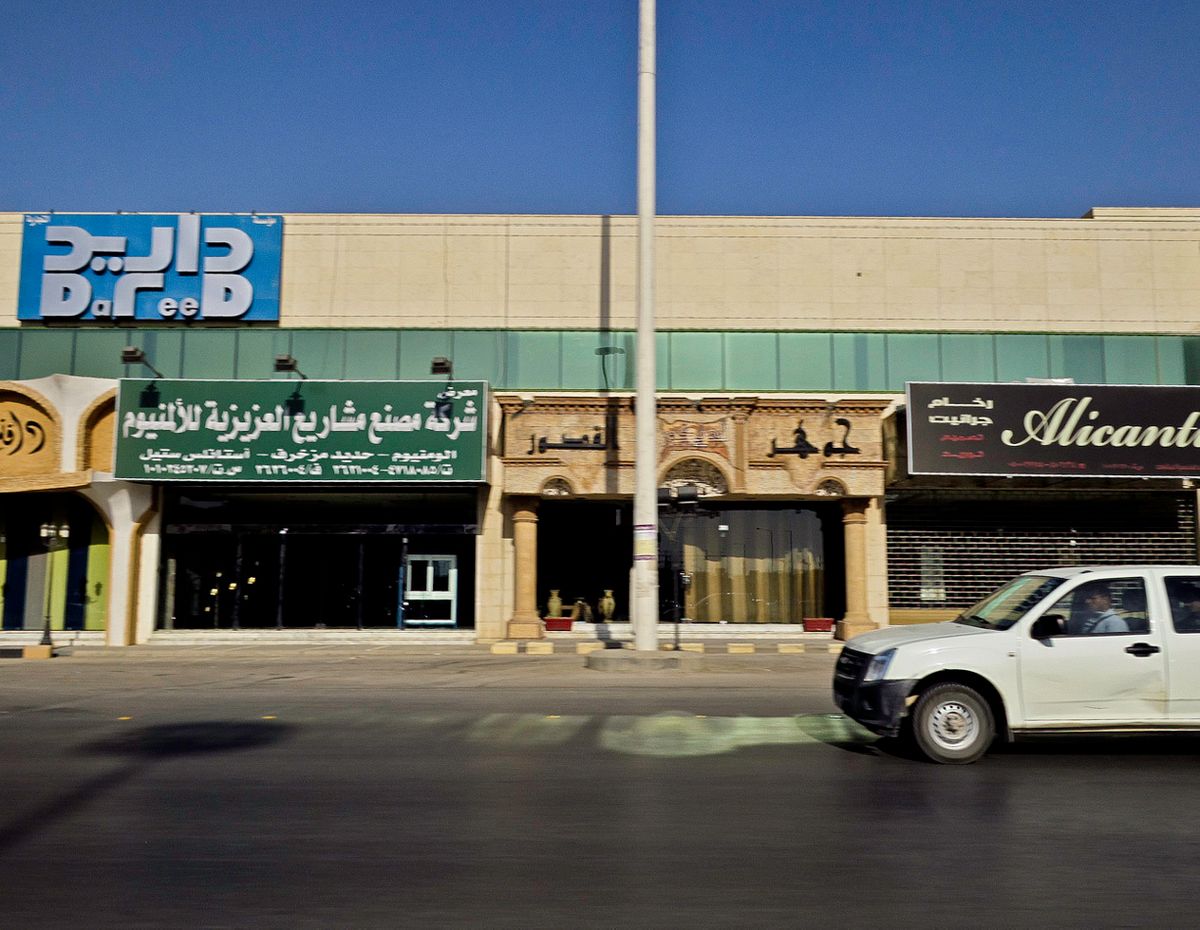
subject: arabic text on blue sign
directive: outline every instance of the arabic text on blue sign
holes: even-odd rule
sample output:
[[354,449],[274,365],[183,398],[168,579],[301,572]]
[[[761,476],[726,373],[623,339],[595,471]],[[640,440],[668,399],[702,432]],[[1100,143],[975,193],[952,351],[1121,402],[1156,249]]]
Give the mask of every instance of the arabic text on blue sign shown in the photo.
[[283,220],[277,215],[155,214],[26,214],[24,228],[17,319],[35,321],[139,320],[144,321],[278,321]]

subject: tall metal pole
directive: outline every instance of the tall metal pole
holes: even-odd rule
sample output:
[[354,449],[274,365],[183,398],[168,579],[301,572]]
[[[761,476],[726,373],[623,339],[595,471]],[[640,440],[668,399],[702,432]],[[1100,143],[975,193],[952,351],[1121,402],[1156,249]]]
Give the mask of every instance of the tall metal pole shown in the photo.
[[634,600],[632,616],[635,648],[639,651],[653,651],[658,649],[658,562],[656,364],[654,300],[654,224],[656,207],[655,186],[655,110],[656,0],[639,0],[638,122],[637,181],[638,237],[636,420],[634,527]]

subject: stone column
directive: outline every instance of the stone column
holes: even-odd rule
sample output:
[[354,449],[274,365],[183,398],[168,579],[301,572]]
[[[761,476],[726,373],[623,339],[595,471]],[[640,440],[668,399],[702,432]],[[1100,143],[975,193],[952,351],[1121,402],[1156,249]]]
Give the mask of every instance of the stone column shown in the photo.
[[848,499],[843,501],[843,521],[846,581],[846,608],[844,618],[837,623],[836,638],[845,641],[856,635],[875,629],[875,625],[870,621],[867,609],[867,501],[862,499]]
[[507,627],[507,639],[537,639],[544,637],[544,629],[538,615],[536,594],[537,590],[537,515],[538,497],[519,497],[513,499],[514,581],[514,614]]
[[[154,626],[154,609],[157,602],[158,537],[155,531],[148,541],[143,538],[148,524],[156,531],[157,523],[153,521],[154,487],[121,481],[95,481],[79,493],[92,501],[102,513],[109,529],[111,583],[109,587],[105,641],[107,646],[122,646],[145,642]],[[149,542],[144,553],[143,542]]]

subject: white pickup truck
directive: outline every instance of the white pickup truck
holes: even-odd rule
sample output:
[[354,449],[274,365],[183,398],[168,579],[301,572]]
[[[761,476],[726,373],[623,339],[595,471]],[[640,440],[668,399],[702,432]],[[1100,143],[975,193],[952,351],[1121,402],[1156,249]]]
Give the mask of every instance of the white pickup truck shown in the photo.
[[1031,572],[1017,577],[950,622],[890,627],[853,638],[842,651],[834,672],[834,700],[844,713],[877,734],[911,738],[923,754],[936,762],[969,763],[981,758],[998,735],[1008,740],[1029,732],[1119,732],[1200,729],[1200,565],[1082,566]]

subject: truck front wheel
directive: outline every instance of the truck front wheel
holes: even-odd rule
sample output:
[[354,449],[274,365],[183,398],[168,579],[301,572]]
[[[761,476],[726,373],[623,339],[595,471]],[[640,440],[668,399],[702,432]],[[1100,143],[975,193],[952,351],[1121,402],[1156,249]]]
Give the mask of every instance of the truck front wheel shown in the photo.
[[988,702],[976,691],[968,686],[953,682],[945,682],[932,687],[922,693],[915,705],[912,717],[912,735],[920,751],[932,761],[951,764],[964,764],[976,761],[987,751],[995,736],[994,718]]

